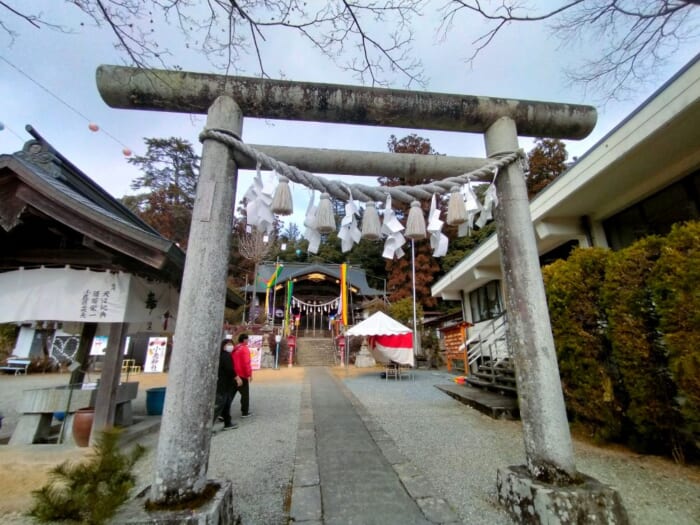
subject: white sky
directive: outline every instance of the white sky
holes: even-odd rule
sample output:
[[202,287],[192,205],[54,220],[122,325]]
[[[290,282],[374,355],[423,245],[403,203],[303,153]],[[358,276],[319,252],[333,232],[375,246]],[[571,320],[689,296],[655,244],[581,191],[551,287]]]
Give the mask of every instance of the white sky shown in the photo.
[[[6,128],[0,132],[0,154],[18,151],[29,137],[24,130],[25,124],[31,124],[59,151],[116,198],[130,192],[130,182],[140,174],[122,155],[122,146],[107,135],[106,131],[138,155],[145,154],[144,137],[181,137],[193,142],[196,152],[201,153],[198,135],[204,124],[204,116],[111,109],[102,101],[95,86],[95,70],[99,64],[123,64],[123,57],[114,49],[110,31],[86,26],[79,33],[67,34],[12,21],[7,11],[1,9],[0,18],[20,33],[13,45],[5,34],[0,33],[1,56],[101,128],[96,134],[88,130],[89,122],[0,59],[0,120]],[[560,102],[592,104],[592,98],[564,82],[562,70],[580,52],[576,47],[591,46],[590,42],[574,43],[561,50],[542,24],[511,26],[489,46],[471,67],[463,60],[472,53],[470,43],[482,30],[482,21],[462,16],[462,23],[472,22],[473,27],[462,26],[453,30],[446,42],[439,43],[435,33],[437,18],[435,13],[425,10],[429,14],[416,22],[415,52],[424,62],[428,91]],[[386,143],[391,133],[400,138],[413,132],[430,139],[435,150],[444,154],[481,157],[485,154],[481,135],[400,129],[245,119],[243,139],[250,143],[378,151],[386,151]],[[291,80],[348,84],[358,84],[350,73],[342,71],[296,38],[280,35],[268,43],[275,50],[268,57],[265,68],[273,77]],[[566,142],[570,157],[583,154],[698,52],[694,45],[676,53],[666,67],[629,101],[599,108],[598,123],[592,134],[584,140]],[[50,0],[33,0],[32,4],[41,5],[44,13],[75,26],[80,13],[74,6]],[[186,70],[217,73],[204,58],[183,52],[176,61]],[[301,223],[307,201],[305,189],[295,188],[295,222]],[[237,201],[251,182],[251,172],[243,172],[239,179]],[[254,76],[256,64],[252,56],[241,68],[245,74]],[[532,145],[531,139],[523,138],[520,145],[528,151]],[[171,30],[172,46],[177,46],[177,35]],[[398,83],[390,87],[404,88]]]

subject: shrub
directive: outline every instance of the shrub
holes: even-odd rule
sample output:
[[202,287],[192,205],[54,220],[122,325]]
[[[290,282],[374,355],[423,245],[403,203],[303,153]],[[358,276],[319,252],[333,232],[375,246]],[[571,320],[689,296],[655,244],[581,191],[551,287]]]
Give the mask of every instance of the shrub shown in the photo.
[[16,324],[9,323],[7,324],[0,324],[0,362],[12,354],[16,340],[19,328]]
[[618,392],[625,411],[624,423],[627,443],[633,448],[643,452],[663,452],[667,444],[676,441],[676,428],[679,423],[677,407],[674,402],[675,388],[668,366],[668,356],[659,328],[659,319],[653,303],[648,280],[662,250],[663,238],[651,236],[640,240],[628,247],[612,254],[608,264],[604,294],[613,358],[619,370]]
[[599,248],[586,249],[576,249],[566,261],[560,260],[543,268],[546,291],[562,386],[570,419],[581,425],[597,439],[607,440],[619,437],[621,429],[619,424],[621,407],[614,394],[614,367],[611,362],[610,346],[606,332],[607,325],[600,299],[600,290],[603,285],[606,264],[610,251]]
[[697,450],[700,439],[700,289],[697,284],[700,280],[700,223],[694,222],[675,226],[667,237],[649,281],[653,299],[659,318],[659,328],[662,333],[668,353],[668,366],[678,390],[677,402],[684,422],[681,428],[683,432],[684,448]]
[[[413,302],[412,297],[406,297],[404,298],[393,302],[389,308],[389,315],[396,320],[409,327],[413,327]],[[416,317],[419,322],[423,316],[423,308],[421,304],[416,304]]]
[[127,455],[120,453],[118,449],[119,430],[113,429],[101,433],[91,456],[87,461],[75,464],[64,462],[51,471],[52,479],[48,484],[33,492],[35,503],[29,514],[42,524],[57,521],[71,521],[89,525],[101,525],[114,515],[119,506],[126,501],[135,482],[135,478],[131,472],[134,464],[143,454],[145,449],[138,445]]

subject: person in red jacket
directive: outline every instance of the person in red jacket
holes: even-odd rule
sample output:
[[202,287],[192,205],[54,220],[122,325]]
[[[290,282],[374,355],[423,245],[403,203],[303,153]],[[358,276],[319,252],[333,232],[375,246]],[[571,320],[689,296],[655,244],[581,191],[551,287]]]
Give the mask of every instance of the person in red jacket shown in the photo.
[[236,382],[236,388],[233,394],[234,399],[236,392],[240,392],[242,417],[246,418],[253,415],[249,408],[249,385],[253,378],[249,347],[248,346],[248,334],[240,334],[238,338],[238,343],[235,347],[231,355],[236,375],[240,380]]

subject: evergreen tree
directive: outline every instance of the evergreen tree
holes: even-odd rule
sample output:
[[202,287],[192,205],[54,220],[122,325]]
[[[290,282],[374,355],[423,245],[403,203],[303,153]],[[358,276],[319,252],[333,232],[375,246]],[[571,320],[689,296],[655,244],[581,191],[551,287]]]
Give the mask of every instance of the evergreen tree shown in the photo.
[[146,155],[129,158],[128,162],[139,167],[144,174],[132,181],[131,188],[135,190],[149,190],[136,195],[123,197],[122,202],[165,237],[177,243],[181,248],[186,249],[199,172],[200,157],[195,154],[191,143],[183,139],[172,137],[167,139],[151,138],[144,139],[147,149]]

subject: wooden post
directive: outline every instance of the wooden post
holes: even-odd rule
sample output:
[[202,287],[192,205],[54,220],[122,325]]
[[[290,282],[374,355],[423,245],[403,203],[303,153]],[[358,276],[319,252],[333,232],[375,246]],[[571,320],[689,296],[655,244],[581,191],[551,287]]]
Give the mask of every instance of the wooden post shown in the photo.
[[119,385],[123,355],[123,344],[126,333],[127,323],[111,323],[110,331],[102,369],[100,383],[97,393],[95,404],[95,413],[92,430],[90,437],[90,445],[94,444],[100,432],[113,426],[115,417],[117,390]]
[[69,382],[70,385],[78,384],[83,382],[89,360],[89,353],[97,328],[97,323],[83,323],[83,327],[81,333],[77,351],[73,360],[79,364],[79,368],[75,369],[71,374]]

